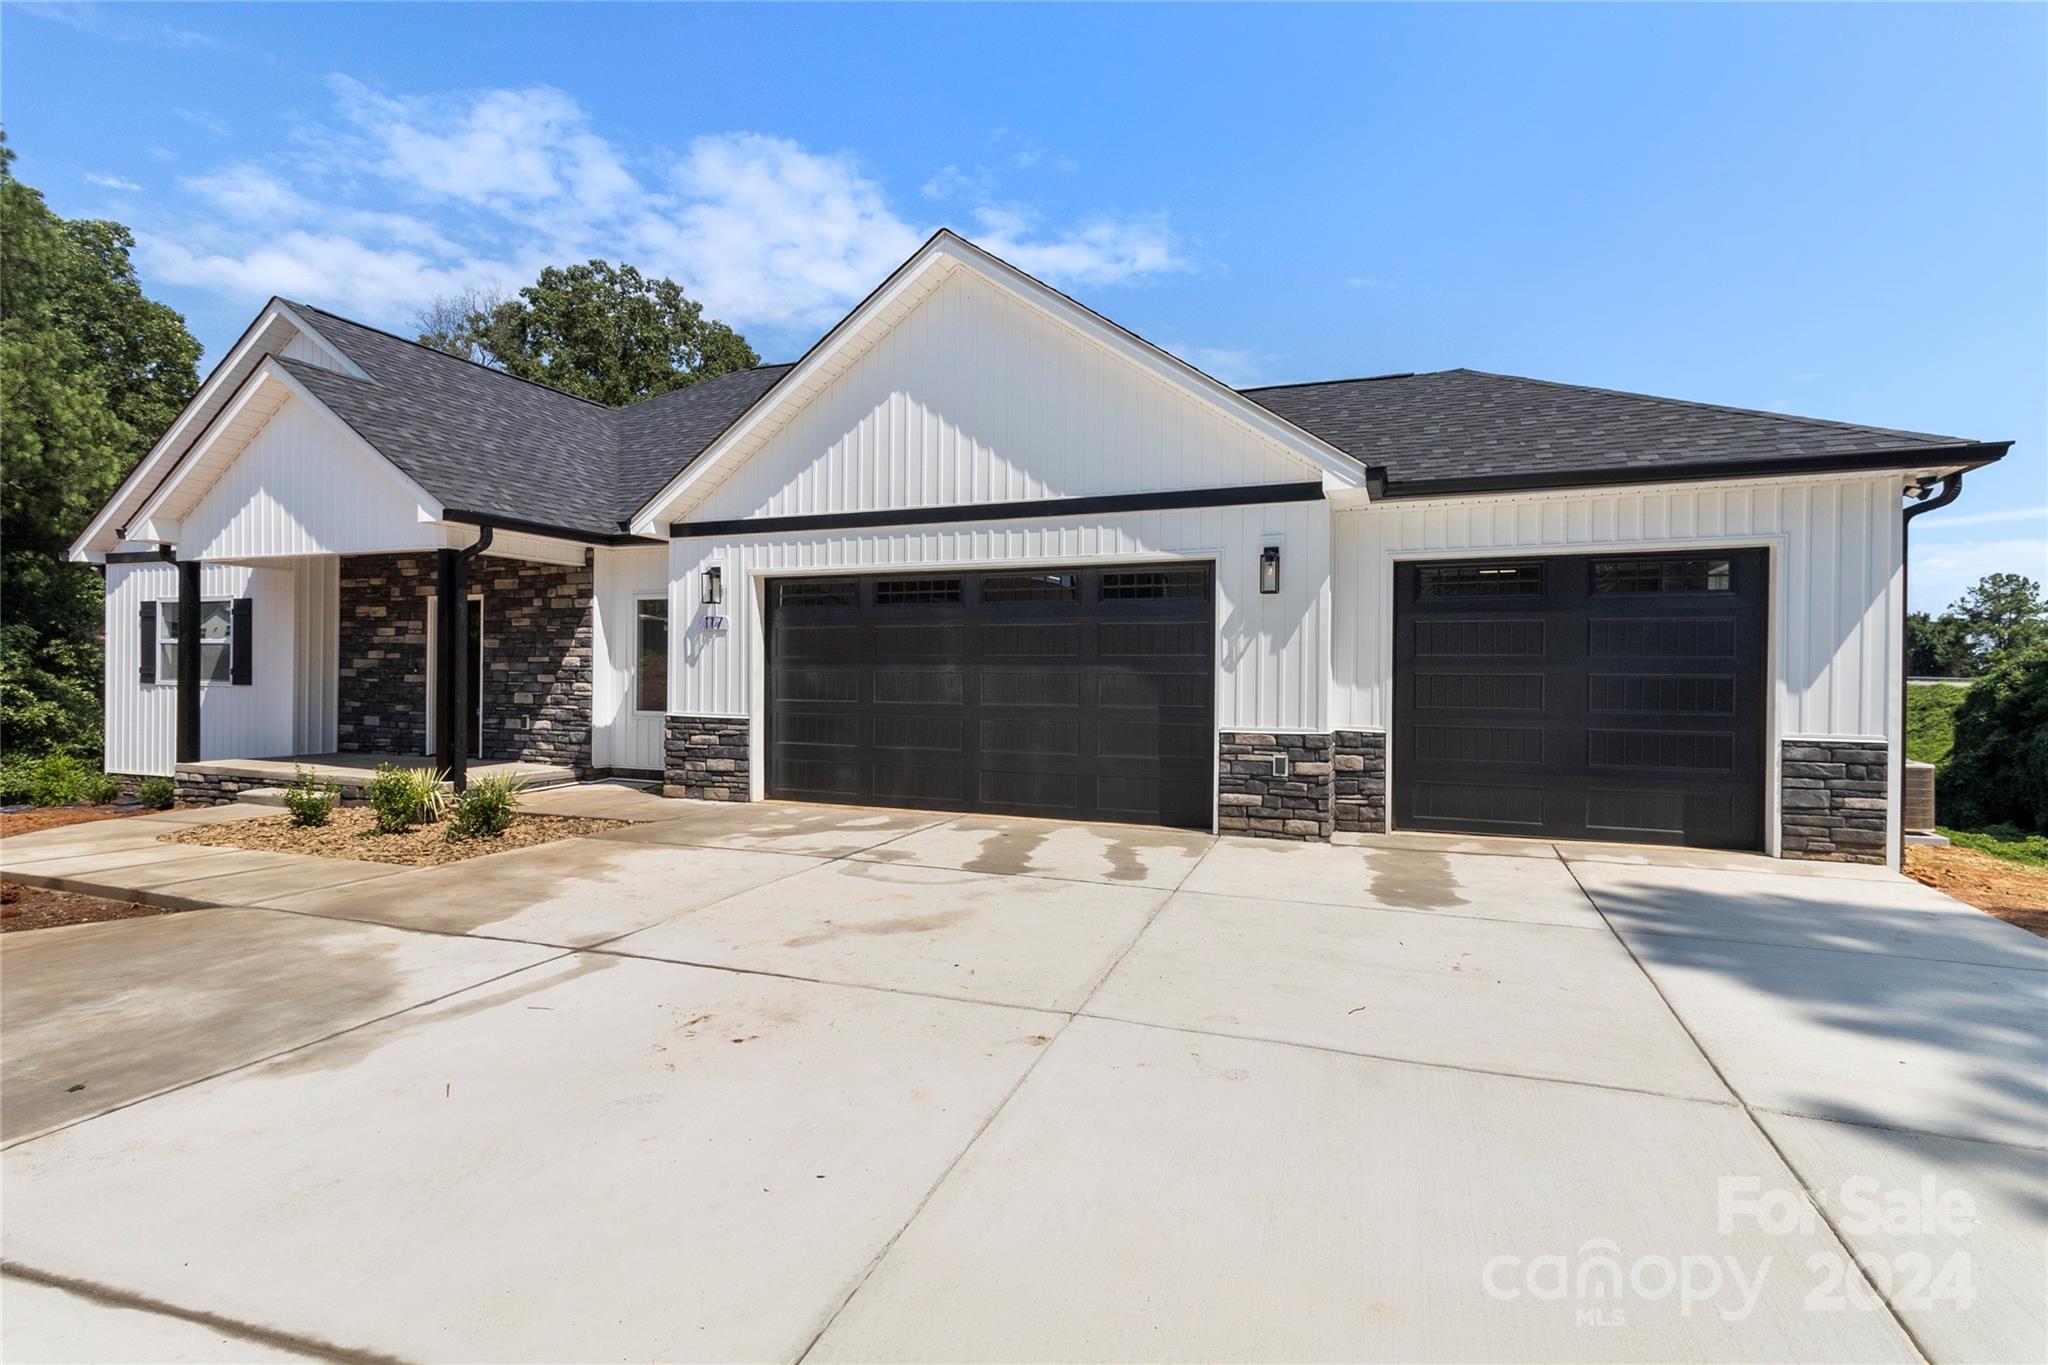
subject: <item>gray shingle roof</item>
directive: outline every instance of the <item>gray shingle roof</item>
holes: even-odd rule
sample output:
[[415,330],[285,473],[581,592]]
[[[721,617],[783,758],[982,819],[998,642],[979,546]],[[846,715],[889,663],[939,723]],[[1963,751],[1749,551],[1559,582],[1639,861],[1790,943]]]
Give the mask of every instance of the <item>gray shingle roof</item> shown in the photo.
[[320,334],[370,376],[372,383],[288,357],[279,361],[365,440],[447,506],[588,534],[617,535],[634,510],[693,459],[787,370],[785,365],[735,372],[616,409],[505,374],[295,302]]
[[[292,304],[371,378],[372,383],[289,358],[280,362],[355,431],[450,508],[597,536],[616,536],[634,513],[780,380],[792,366],[774,365],[736,372],[616,409],[506,375],[308,306]],[[1958,462],[1995,458],[1999,450],[1954,437],[1817,420],[1457,369],[1430,373],[1253,388],[1243,396],[1369,466],[1385,469],[1390,492],[1631,481],[1659,476],[1747,472],[1760,461],[1793,468],[1900,451],[1954,451]]]
[[1426,373],[1266,387],[1241,391],[1254,402],[1368,465],[1385,468],[1390,491],[1447,481],[1505,488],[1573,480],[1619,482],[1666,472],[1708,472],[1766,461],[1792,466],[1889,452],[1978,447],[1963,438],[1818,420],[1460,369]]

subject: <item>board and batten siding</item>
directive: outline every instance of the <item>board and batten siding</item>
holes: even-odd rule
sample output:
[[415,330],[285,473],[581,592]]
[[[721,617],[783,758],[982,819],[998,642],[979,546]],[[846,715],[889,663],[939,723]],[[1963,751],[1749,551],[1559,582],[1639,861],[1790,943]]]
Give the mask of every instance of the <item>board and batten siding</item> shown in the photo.
[[299,398],[286,398],[179,521],[178,543],[183,557],[210,560],[273,558],[434,548],[444,542],[443,529],[421,519],[423,509],[386,466],[338,433],[332,420]]
[[[1330,509],[1321,501],[994,523],[674,540],[669,550],[672,631],[671,712],[690,715],[760,716],[765,656],[761,616],[766,584],[776,577],[900,570],[911,571],[1203,559],[1216,562],[1218,643],[1217,723],[1224,729],[1317,730],[1324,728],[1330,641]],[[1270,596],[1257,592],[1257,556],[1266,543],[1282,546],[1281,592]],[[719,565],[727,588],[723,608],[706,608],[701,601],[701,569]],[[706,613],[724,616],[723,629],[706,629]]]
[[[251,683],[245,687],[218,682],[202,685],[201,736],[203,758],[276,756],[295,750],[294,653],[294,583],[289,569],[206,564],[200,572],[204,599],[250,597],[255,635]],[[106,578],[105,771],[124,774],[171,775],[175,758],[175,679],[140,682],[139,606],[144,600],[176,601],[176,569],[168,563],[152,564],[109,564]]]
[[593,763],[597,766],[659,771],[664,767],[664,714],[636,710],[637,602],[644,597],[662,597],[668,590],[668,554],[662,547],[644,549],[598,549],[594,556],[594,586],[595,596],[592,693]]
[[1337,514],[1333,535],[1337,612],[1333,711],[1339,726],[1385,729],[1391,717],[1392,563],[1398,558],[1754,545],[1771,547],[1771,604],[1777,734],[1784,736],[1888,736],[1896,730],[1899,689],[1900,483],[1894,475],[1576,491],[1421,502],[1393,502]]
[[1115,355],[1065,324],[962,269],[950,275],[681,516],[695,521],[939,506],[1315,480],[1319,471],[1213,407]]

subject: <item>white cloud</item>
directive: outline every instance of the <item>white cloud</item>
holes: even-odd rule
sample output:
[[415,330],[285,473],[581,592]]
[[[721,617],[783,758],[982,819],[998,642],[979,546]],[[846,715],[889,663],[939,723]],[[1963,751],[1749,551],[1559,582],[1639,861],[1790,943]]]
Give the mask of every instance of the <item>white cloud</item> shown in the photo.
[[127,192],[140,192],[144,186],[131,180],[112,174],[92,172],[84,174],[85,181],[96,186]]
[[172,112],[177,116],[217,137],[224,137],[231,134],[232,128],[225,120],[211,113],[177,106]]
[[1233,388],[1246,388],[1256,385],[1263,377],[1263,362],[1261,357],[1249,350],[1188,345],[1177,342],[1161,343],[1162,349],[1178,357],[1208,375]]
[[1376,278],[1359,275],[1347,276],[1344,282],[1349,288],[1356,288],[1377,289],[1390,287],[1387,282]]
[[[675,278],[713,314],[744,328],[811,330],[835,320],[914,250],[932,229],[898,213],[883,186],[849,153],[815,151],[785,138],[745,130],[696,136],[680,147],[630,156],[601,132],[573,96],[547,86],[418,95],[385,94],[345,75],[329,78],[336,119],[298,130],[291,153],[268,163],[230,162],[184,180],[185,202],[137,230],[145,265],[172,281],[247,299],[293,293],[379,322],[400,323],[434,294],[479,284],[517,287],[544,267],[599,256]],[[1044,228],[1030,211],[982,206],[974,212],[977,241],[1060,286],[1115,284],[1191,267],[1164,218],[1095,218],[1073,228]],[[1034,147],[1015,142],[1004,149],[1044,159]]]
[[980,228],[969,234],[976,243],[1029,273],[1054,283],[1115,284],[1143,275],[1191,270],[1194,265],[1181,254],[1178,239],[1162,218],[1099,219],[1050,237],[1038,236],[1033,216],[1016,210],[982,206],[974,212]]
[[2048,581],[2048,538],[2037,537],[1977,542],[1963,545],[1930,544],[1921,533],[1923,527],[1938,519],[1939,514],[1915,522],[1910,547],[1909,604],[1913,610],[1941,611],[1982,578],[1995,572],[2017,572],[2041,581]]
[[1963,527],[2017,521],[2032,521],[2048,526],[2048,506],[2034,506],[1952,515],[1938,514],[1914,521],[1913,532],[1914,537]]

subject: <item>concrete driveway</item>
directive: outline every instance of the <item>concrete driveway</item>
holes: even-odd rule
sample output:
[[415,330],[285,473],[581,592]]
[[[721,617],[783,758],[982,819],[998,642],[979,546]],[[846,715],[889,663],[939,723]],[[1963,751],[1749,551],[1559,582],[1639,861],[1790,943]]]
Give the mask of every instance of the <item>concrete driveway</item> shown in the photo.
[[534,806],[636,820],[611,834],[416,871],[156,844],[161,825],[247,812],[186,812],[7,840],[7,873],[209,907],[171,917],[40,931],[0,939],[1,1351],[8,1359],[919,1360],[2012,1360],[2042,1356],[2047,1118],[2043,943],[1891,873],[1691,853],[1393,836],[1343,848],[1228,840],[1174,832],[795,806],[705,807],[596,786],[540,793]]

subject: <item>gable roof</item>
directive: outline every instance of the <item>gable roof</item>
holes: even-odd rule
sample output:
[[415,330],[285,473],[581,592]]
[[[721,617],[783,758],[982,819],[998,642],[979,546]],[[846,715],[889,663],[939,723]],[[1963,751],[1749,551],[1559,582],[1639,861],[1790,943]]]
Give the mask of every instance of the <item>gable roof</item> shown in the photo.
[[362,381],[300,361],[284,360],[286,368],[357,433],[451,508],[601,537],[616,536],[638,501],[694,456],[789,367],[779,366],[729,373],[617,409],[539,385],[307,306],[295,305],[329,342],[368,374]]
[[[450,520],[497,519],[518,528],[605,542],[631,540],[630,525],[652,530],[656,513],[728,452],[743,459],[751,440],[831,380],[833,358],[880,333],[952,269],[973,269],[1168,382],[1183,387],[1300,459],[1334,487],[1366,486],[1374,498],[1857,469],[1961,469],[1999,459],[2011,445],[1712,405],[1463,369],[1233,390],[952,233],[941,230],[797,362],[734,372],[614,409],[419,344],[312,306],[275,298],[71,548],[73,557],[114,538],[114,520],[137,509],[186,459],[198,434],[260,364],[272,360],[398,470],[441,502]],[[321,361],[285,353],[298,337]]]
[[1272,414],[1206,374],[947,229],[940,229],[826,334],[745,413],[635,511],[631,527],[646,534],[694,487],[723,477],[722,469],[746,458],[956,270],[973,273],[1157,379],[1212,405],[1222,416],[1296,460],[1330,487],[1356,487],[1363,483],[1363,470],[1317,435]]
[[1631,482],[1891,466],[1885,463],[1982,463],[2001,456],[2008,443],[1982,443],[1956,437],[1836,422],[1455,368],[1445,371],[1253,388],[1245,396],[1312,432],[1383,474],[1386,493],[1395,495]]

